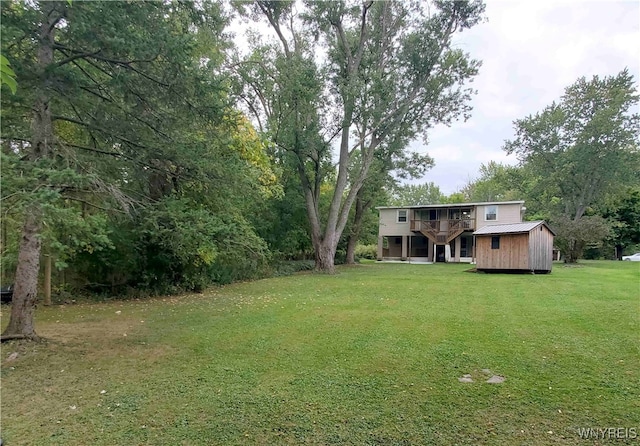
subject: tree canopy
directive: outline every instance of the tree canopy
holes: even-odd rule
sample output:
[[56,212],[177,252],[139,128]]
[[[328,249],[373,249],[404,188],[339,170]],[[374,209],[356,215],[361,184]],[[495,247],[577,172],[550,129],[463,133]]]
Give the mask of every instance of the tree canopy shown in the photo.
[[609,198],[624,191],[630,183],[638,180],[637,175],[640,170],[638,138],[640,134],[640,116],[637,112],[638,96],[633,78],[626,69],[614,76],[581,78],[568,87],[558,103],[554,103],[534,115],[515,121],[516,138],[505,143],[504,150],[516,154],[529,179],[529,195],[535,195],[543,202],[551,220],[557,220],[559,224],[558,241],[565,246],[565,254],[569,261],[576,261],[587,243],[600,241],[608,235],[607,225],[596,214],[598,210],[602,210]]
[[[477,73],[479,63],[451,45],[452,34],[471,27],[480,21],[485,6],[479,1],[434,2],[431,9],[418,2],[305,2],[302,10],[298,11],[299,4],[292,2],[254,1],[238,3],[238,10],[251,20],[264,19],[274,31],[275,40],[265,43],[256,39],[249,57],[234,64],[242,99],[277,146],[285,163],[297,171],[305,203],[317,269],[332,272],[337,245],[348,222],[351,209],[370,176],[372,163],[377,159],[387,172],[415,157],[406,153],[408,143],[437,123],[446,123],[469,114],[468,102],[473,91],[464,84]],[[327,178],[331,178],[332,198],[325,214],[320,211],[320,191]],[[430,164],[429,158],[425,158],[419,162]]]
[[15,95],[2,96],[3,222],[13,222],[12,233],[21,232],[21,245],[3,240],[3,258],[15,255],[16,273],[11,321],[4,334],[34,336],[33,321],[41,247],[56,257],[58,267],[73,263],[91,285],[203,288],[213,277],[227,282],[255,270],[269,255],[266,247],[246,217],[254,202],[282,193],[263,140],[233,105],[225,78],[218,73],[227,43],[222,37],[226,20],[218,3],[164,2],[2,2],[2,53],[10,59],[20,86]]

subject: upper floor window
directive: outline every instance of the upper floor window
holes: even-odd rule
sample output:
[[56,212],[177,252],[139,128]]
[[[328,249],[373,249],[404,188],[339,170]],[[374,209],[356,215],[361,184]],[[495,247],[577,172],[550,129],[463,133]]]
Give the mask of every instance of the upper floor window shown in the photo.
[[458,208],[456,209],[450,209],[449,212],[450,215],[449,218],[458,220],[463,219],[470,219],[471,217],[471,209],[465,208]]
[[398,210],[397,213],[397,222],[400,223],[406,223],[408,220],[408,211],[406,210]]
[[485,206],[485,221],[493,221],[497,220],[497,218],[498,206],[495,205]]

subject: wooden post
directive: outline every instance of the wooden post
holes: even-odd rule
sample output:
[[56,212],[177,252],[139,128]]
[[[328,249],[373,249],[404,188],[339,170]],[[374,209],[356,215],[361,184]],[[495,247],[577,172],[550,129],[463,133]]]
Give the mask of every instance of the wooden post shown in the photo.
[[52,264],[52,260],[50,255],[45,255],[45,266],[44,289],[44,305],[51,305],[51,278]]
[[404,261],[407,259],[407,236],[402,236],[401,255],[401,260]]

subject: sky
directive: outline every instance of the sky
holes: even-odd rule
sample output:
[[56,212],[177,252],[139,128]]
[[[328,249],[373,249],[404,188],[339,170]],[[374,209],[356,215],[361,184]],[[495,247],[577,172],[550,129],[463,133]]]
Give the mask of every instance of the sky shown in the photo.
[[[492,160],[509,164],[517,164],[514,154],[508,157],[502,149],[505,141],[514,138],[513,121],[539,112],[562,96],[564,89],[581,77],[612,76],[627,67],[638,83],[640,76],[640,0],[486,0],[486,21],[455,35],[454,46],[467,52],[474,58],[482,61],[481,70],[470,85],[479,92],[472,100],[473,111],[470,119],[465,122],[456,122],[449,127],[442,125],[434,127],[429,133],[427,145],[421,138],[410,145],[411,150],[429,154],[435,161],[435,166],[421,179],[411,180],[415,184],[433,181],[446,195],[455,192],[479,175],[479,166]],[[236,34],[236,43],[245,48],[241,26],[231,28]]]
[[434,158],[436,165],[423,178],[412,183],[434,182],[446,194],[452,194],[478,175],[480,165],[492,160],[509,164],[517,164],[514,154],[509,156],[501,149],[505,141],[514,137],[513,121],[536,113],[560,98],[566,88],[582,76],[586,77],[615,75],[626,67],[638,82],[640,71],[640,1],[588,1],[502,0],[486,2],[486,22],[456,35],[455,46],[469,53],[474,58],[482,61],[482,67],[471,85],[479,92],[472,100],[472,117],[466,122],[456,122],[451,127],[437,126],[429,133],[427,146],[421,140],[412,143],[412,149],[429,155]]

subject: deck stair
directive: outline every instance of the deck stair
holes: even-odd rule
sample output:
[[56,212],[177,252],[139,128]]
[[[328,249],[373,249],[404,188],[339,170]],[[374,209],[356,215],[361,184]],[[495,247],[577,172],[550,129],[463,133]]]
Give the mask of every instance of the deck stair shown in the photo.
[[441,220],[412,220],[412,231],[421,233],[436,245],[445,245],[449,243],[465,231],[466,230],[474,230],[474,220],[470,219],[455,219],[453,220],[448,220],[447,231],[441,230]]

